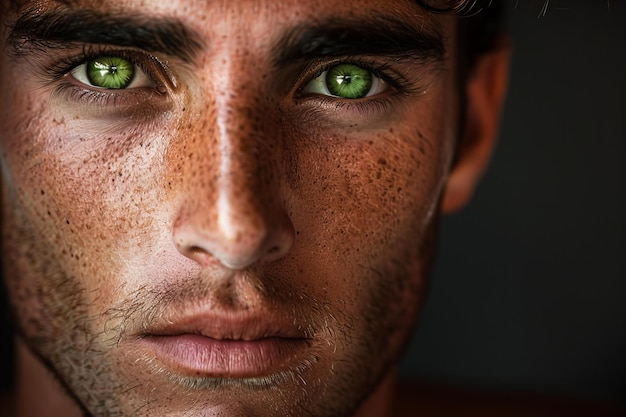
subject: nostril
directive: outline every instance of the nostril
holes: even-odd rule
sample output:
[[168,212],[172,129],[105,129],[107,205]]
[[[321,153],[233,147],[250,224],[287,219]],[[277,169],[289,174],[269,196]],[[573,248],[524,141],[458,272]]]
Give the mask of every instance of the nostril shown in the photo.
[[257,262],[273,262],[279,259],[289,252],[294,240],[294,231],[292,223],[281,211],[259,210],[251,214],[242,215],[242,210],[234,210],[230,206],[230,210],[214,223],[205,222],[206,216],[202,211],[179,216],[172,231],[175,245],[179,252],[204,266],[218,262],[227,268],[236,269],[245,268]]
[[189,250],[189,252],[196,255],[205,254],[208,252],[200,246],[190,246],[188,250]]

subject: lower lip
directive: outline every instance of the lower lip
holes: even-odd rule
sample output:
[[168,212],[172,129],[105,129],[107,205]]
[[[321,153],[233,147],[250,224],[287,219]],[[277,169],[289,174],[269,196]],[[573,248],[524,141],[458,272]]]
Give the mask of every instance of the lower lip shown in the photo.
[[300,356],[309,345],[308,339],[296,339],[273,337],[250,341],[236,340],[220,340],[193,334],[185,334],[172,336],[147,336],[141,340],[151,346],[157,358],[176,370],[182,373],[197,377],[228,378],[250,378],[267,376],[286,368]]

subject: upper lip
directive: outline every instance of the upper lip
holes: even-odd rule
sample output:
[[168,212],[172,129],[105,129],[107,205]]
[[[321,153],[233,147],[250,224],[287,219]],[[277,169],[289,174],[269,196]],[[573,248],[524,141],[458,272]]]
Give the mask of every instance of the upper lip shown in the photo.
[[219,340],[253,341],[268,338],[303,339],[311,339],[311,332],[306,330],[308,326],[298,325],[295,319],[266,312],[248,313],[250,312],[218,312],[210,311],[187,315],[156,323],[144,330],[143,336],[174,336],[186,334],[193,334]]

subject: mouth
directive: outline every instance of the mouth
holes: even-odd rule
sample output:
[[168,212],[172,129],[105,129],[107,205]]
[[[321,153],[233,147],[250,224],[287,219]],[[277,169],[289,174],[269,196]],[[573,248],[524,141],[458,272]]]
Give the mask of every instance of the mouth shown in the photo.
[[306,357],[311,355],[312,339],[292,323],[266,317],[255,316],[240,317],[208,315],[201,315],[188,318],[150,331],[140,336],[139,340],[151,353],[153,357],[175,372],[188,376],[204,378],[259,378],[297,367]]

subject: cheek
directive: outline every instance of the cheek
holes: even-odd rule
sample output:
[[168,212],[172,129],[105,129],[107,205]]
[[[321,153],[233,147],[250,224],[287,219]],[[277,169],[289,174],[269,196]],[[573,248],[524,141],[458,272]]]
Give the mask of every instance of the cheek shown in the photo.
[[[442,150],[424,134],[422,139],[417,131],[408,129],[367,135],[327,135],[301,150],[294,159],[295,168],[290,175],[289,209],[296,232],[296,242],[289,256],[272,267],[276,276],[282,276],[295,294],[305,294],[313,300],[318,300],[327,312],[330,321],[336,320],[336,324],[329,327],[341,329],[341,337],[332,334],[328,337],[337,342],[338,356],[364,355],[377,358],[377,367],[393,359],[404,344],[420,304],[424,283],[424,270],[429,262],[422,248],[429,234],[433,210],[438,201],[442,186],[443,159],[438,157]],[[358,348],[349,344],[349,340],[360,340]]]
[[[356,336],[369,338],[373,346],[389,342],[390,352],[399,349],[408,333],[419,307],[432,254],[433,234],[436,227],[438,205],[452,158],[457,130],[452,96],[436,90],[431,96],[440,98],[405,107],[391,120],[381,121],[380,126],[370,124],[363,128],[340,131],[336,128],[310,129],[311,123],[291,127],[297,134],[286,140],[299,144],[296,152],[288,152],[286,170],[289,211],[297,233],[296,244],[289,260],[293,276],[305,276],[296,283],[314,298],[327,300],[332,311],[343,313],[351,322]],[[393,337],[381,339],[375,335],[386,334]]]
[[[354,299],[351,308],[356,313],[390,287],[403,288],[397,291],[395,297],[413,297],[415,287],[422,287],[424,257],[422,250],[434,219],[451,154],[443,122],[439,125],[431,126],[408,125],[371,133],[319,136],[294,156],[289,178],[290,212],[298,237],[293,251],[294,263],[300,265],[299,275],[304,273],[311,278],[301,285],[321,298],[336,298],[336,302]],[[399,303],[417,308],[415,303]],[[409,287],[413,288],[410,294],[403,294]]]
[[[80,277],[80,285],[86,288],[86,305],[104,306],[118,297],[121,285],[135,284],[128,270],[137,259],[144,259],[151,253],[145,244],[148,235],[154,240],[158,230],[162,230],[165,214],[161,211],[164,192],[159,180],[161,176],[160,161],[167,134],[166,129],[132,127],[114,130],[102,123],[89,123],[73,117],[71,113],[51,110],[45,106],[33,107],[27,103],[45,102],[44,98],[35,95],[12,101],[11,109],[0,121],[1,130],[12,134],[2,138],[4,197],[4,219],[6,242],[23,242],[22,248],[12,248],[12,255],[23,268],[36,270],[24,275],[33,280],[56,274],[65,278]],[[126,284],[121,278],[131,277]],[[35,253],[37,259],[27,260]],[[42,274],[38,269],[51,272]]]

